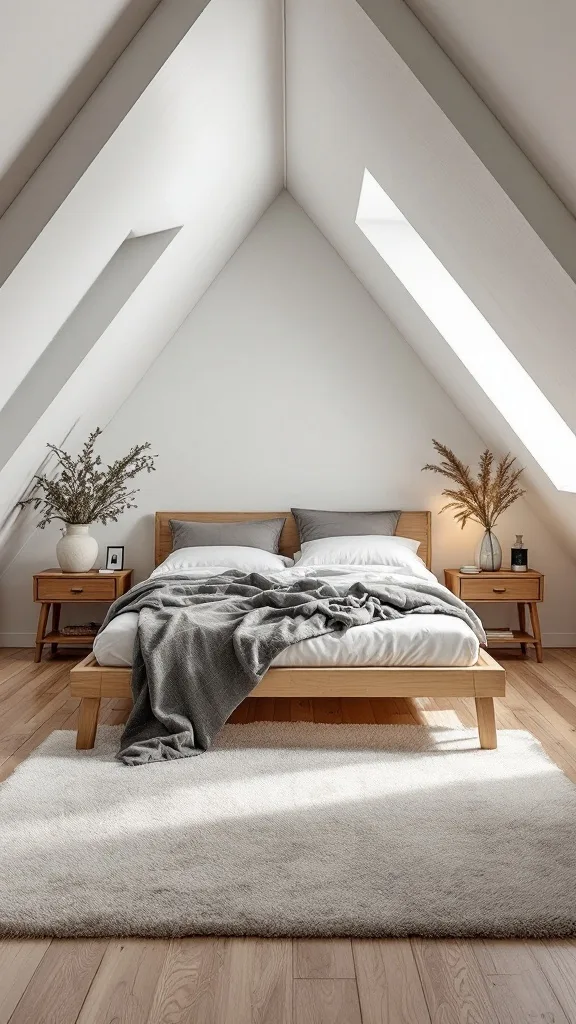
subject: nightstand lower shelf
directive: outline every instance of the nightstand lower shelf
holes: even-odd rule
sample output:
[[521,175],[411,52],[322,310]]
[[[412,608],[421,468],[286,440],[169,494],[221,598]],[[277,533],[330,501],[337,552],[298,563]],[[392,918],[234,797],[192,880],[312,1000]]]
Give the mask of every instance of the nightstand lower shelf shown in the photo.
[[495,648],[509,644],[520,644],[523,653],[526,653],[526,645],[533,645],[537,650],[539,642],[533,635],[521,630],[512,630],[513,636],[509,638],[505,637],[500,637],[492,639],[488,638],[488,648]]
[[70,635],[56,631],[53,631],[43,636],[43,643],[49,644],[66,645],[70,644],[87,646],[91,648],[96,635],[93,633],[89,633],[81,635],[76,634]]

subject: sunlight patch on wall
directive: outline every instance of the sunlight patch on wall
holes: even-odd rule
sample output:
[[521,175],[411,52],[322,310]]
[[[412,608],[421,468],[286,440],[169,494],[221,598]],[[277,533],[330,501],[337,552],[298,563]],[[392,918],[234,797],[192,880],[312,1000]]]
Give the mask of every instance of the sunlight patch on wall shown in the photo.
[[576,491],[576,437],[532,379],[458,284],[370,173],[365,169],[356,218],[356,223],[390,268],[453,350],[554,484],[558,490]]

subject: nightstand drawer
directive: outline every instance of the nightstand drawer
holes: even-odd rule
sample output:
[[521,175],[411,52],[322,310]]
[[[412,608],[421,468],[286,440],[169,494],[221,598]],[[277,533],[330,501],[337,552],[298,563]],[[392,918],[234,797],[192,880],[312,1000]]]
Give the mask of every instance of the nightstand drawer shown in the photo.
[[531,602],[540,600],[540,579],[535,577],[525,578],[504,578],[500,579],[484,578],[480,575],[469,579],[460,579],[460,595],[463,600],[470,603],[477,601],[492,601],[504,600],[522,602]]
[[76,579],[72,578],[37,578],[37,600],[44,602],[90,601],[114,601],[116,596],[116,578],[86,578],[86,576],[80,576]]

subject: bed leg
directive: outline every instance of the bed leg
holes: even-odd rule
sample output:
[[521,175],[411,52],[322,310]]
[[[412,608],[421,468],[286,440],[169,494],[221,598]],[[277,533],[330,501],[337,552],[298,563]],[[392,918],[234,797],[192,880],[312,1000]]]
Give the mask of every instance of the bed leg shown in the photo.
[[492,697],[476,697],[475,699],[480,743],[481,748],[486,749],[495,749],[497,746],[497,736],[494,707],[494,701]]
[[76,744],[76,749],[90,749],[94,747],[100,704],[100,697],[86,697],[81,700],[79,715],[79,719]]

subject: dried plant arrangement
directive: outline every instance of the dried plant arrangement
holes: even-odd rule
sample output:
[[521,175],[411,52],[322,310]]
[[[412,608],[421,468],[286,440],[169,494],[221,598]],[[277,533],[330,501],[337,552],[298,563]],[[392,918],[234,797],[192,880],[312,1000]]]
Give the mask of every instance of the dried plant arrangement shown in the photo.
[[454,510],[454,517],[463,529],[469,519],[476,522],[488,531],[492,531],[498,519],[526,491],[517,484],[524,468],[513,468],[517,460],[508,453],[494,466],[494,454],[487,448],[480,457],[478,474],[475,478],[469,466],[460,461],[451,449],[433,439],[433,446],[442,459],[439,465],[426,464],[422,470],[440,474],[453,482],[456,486],[442,490],[443,496],[451,500],[439,511]]
[[104,523],[117,522],[120,514],[127,509],[137,507],[133,500],[138,490],[129,488],[129,483],[142,471],[153,472],[155,456],[148,454],[151,447],[150,442],[133,446],[127,454],[105,468],[100,456],[95,454],[95,443],[103,431],[98,427],[89,436],[77,458],[73,459],[68,452],[52,444],[46,445],[58,460],[60,472],[54,479],[45,474],[35,476],[32,485],[32,493],[17,504],[23,508],[32,505],[35,510],[42,509],[42,515],[38,525],[42,529],[55,518],[67,524],[88,525],[97,522]]

